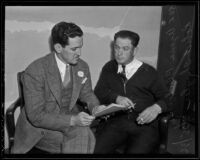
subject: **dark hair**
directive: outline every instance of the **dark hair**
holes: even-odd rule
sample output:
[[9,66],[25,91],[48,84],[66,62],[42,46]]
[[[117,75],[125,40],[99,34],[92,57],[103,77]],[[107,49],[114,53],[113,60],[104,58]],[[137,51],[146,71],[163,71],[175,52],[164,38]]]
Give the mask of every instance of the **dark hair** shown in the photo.
[[73,23],[61,22],[59,23],[58,23],[52,28],[51,33],[51,37],[52,43],[53,45],[57,43],[61,44],[62,47],[64,47],[69,44],[69,37],[72,38],[76,37],[77,36],[81,37],[82,35],[83,37],[83,32],[80,27]]
[[137,33],[127,30],[122,30],[120,31],[116,33],[115,33],[114,37],[114,41],[116,41],[116,39],[120,37],[121,38],[129,38],[130,39],[133,46],[136,47],[137,47],[137,46],[139,42],[140,37],[139,36]]

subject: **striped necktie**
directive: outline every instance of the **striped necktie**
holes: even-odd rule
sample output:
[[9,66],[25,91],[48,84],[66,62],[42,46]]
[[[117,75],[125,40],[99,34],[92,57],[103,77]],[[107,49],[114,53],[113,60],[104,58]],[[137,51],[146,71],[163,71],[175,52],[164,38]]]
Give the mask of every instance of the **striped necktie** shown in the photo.
[[63,86],[66,87],[70,81],[70,66],[68,65],[66,65],[66,68],[63,82]]
[[125,67],[127,66],[123,65],[122,64],[122,69],[123,69],[121,73],[122,77],[125,81],[127,80],[126,76]]

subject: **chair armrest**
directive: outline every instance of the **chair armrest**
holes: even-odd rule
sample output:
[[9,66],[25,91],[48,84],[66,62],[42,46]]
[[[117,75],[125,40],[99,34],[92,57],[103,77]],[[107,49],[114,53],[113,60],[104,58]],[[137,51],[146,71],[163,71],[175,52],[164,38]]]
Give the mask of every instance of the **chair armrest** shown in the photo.
[[165,113],[161,113],[163,114],[159,115],[159,126],[160,140],[159,153],[167,153],[167,149],[168,137],[168,126],[169,120],[171,120],[172,119],[174,115],[173,116],[173,112],[167,112]]
[[8,135],[9,151],[10,154],[11,150],[11,149],[13,145],[14,141],[15,125],[15,120],[14,116],[15,110],[19,107],[21,107],[21,98],[18,98],[15,102],[10,105],[6,111],[6,126]]

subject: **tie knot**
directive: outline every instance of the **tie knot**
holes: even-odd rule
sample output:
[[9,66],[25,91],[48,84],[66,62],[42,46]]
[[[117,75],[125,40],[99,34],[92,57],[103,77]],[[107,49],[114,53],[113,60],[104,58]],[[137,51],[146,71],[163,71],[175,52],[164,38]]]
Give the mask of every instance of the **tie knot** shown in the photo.
[[65,74],[67,71],[68,73],[70,69],[70,65],[66,65]]
[[69,65],[66,65],[66,68],[69,68]]

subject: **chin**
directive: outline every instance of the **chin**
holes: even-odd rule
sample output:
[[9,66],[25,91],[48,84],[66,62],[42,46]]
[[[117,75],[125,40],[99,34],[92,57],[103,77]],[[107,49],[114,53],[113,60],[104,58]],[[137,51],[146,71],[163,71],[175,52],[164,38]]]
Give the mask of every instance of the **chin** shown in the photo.
[[122,60],[116,60],[118,64],[124,64],[124,61]]
[[72,65],[76,65],[78,62],[78,60],[73,60],[75,61],[71,62]]

